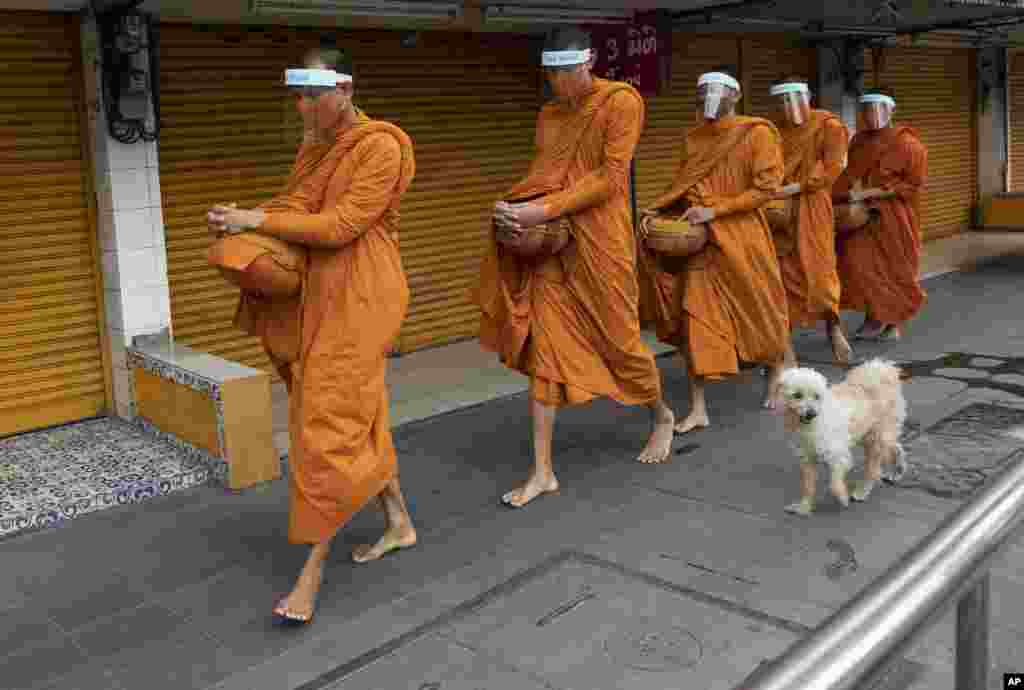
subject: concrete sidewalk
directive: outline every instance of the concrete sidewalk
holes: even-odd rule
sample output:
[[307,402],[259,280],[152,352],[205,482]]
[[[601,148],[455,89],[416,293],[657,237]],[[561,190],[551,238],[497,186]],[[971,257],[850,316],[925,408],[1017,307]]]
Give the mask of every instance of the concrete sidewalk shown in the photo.
[[[1016,305],[1024,272],[1024,255],[928,280],[930,302],[902,342],[887,347],[862,345],[857,355],[883,354],[913,363],[907,388],[912,420],[907,442],[913,467],[907,488],[882,487],[867,503],[841,512],[825,497],[814,518],[795,518],[781,509],[798,494],[798,471],[778,418],[758,409],[761,380],[753,374],[708,390],[714,428],[675,440],[672,463],[651,467],[634,463],[649,428],[645,412],[604,402],[564,412],[556,428],[555,451],[562,492],[515,512],[498,505],[499,495],[525,477],[531,452],[527,403],[522,393],[402,426],[396,432],[403,478],[421,534],[417,548],[359,567],[347,559],[352,545],[376,537],[383,520],[375,513],[360,515],[340,537],[330,561],[315,623],[303,630],[276,630],[268,620],[275,596],[288,591],[305,551],[286,543],[286,488],[281,482],[262,492],[237,497],[206,487],[86,516],[55,529],[0,542],[0,688],[280,690],[326,688],[353,690],[687,689],[729,690],[762,660],[774,657],[896,561],[993,472],[1020,454],[1024,408],[1024,334]],[[1024,671],[1024,598],[1020,597],[1024,547],[1002,559],[993,582],[995,664],[999,671]],[[952,689],[952,628],[948,616],[886,681],[885,689]],[[677,410],[685,404],[685,380],[674,362],[663,360],[666,391]],[[806,361],[827,361],[827,345],[821,333],[798,337],[798,353]],[[834,380],[840,371],[815,364]]]

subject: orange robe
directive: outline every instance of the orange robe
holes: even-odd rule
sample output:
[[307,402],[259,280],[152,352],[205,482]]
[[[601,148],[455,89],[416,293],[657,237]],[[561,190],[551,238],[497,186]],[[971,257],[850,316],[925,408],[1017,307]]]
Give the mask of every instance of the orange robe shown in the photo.
[[[409,291],[398,248],[399,199],[411,183],[415,170],[412,142],[402,130],[387,123],[370,120],[361,114],[356,125],[341,134],[333,145],[303,146],[288,193],[263,206],[267,216],[260,231],[308,248],[308,261],[297,312],[288,313],[288,304],[262,304],[243,297],[242,319],[278,352],[277,362],[290,373],[290,541],[311,544],[329,538],[397,475],[397,461],[390,430],[388,397],[385,383],[386,359],[408,309]],[[265,323],[296,325],[266,332],[257,330]],[[292,348],[297,356],[289,363],[286,358]]]
[[855,181],[862,180],[865,188],[879,188],[897,193],[897,197],[875,201],[880,212],[879,220],[838,239],[838,268],[842,286],[842,308],[864,312],[881,323],[900,324],[912,318],[924,304],[927,296],[919,281],[919,263],[922,244],[920,221],[920,195],[927,177],[927,150],[914,129],[908,126],[893,126],[876,132],[861,132],[856,135],[850,145],[848,166],[833,188],[833,196],[838,200],[848,199],[848,193]]
[[774,365],[782,361],[790,338],[785,293],[771,233],[762,209],[782,182],[783,164],[780,134],[769,120],[743,116],[733,116],[691,129],[686,136],[684,154],[675,178],[668,190],[651,204],[651,210],[667,209],[684,201],[691,206],[712,207],[716,216],[709,224],[709,241],[702,250],[688,259],[684,272],[674,276],[660,270],[655,256],[643,250],[644,275],[650,277],[644,302],[649,302],[659,339],[687,352],[691,375],[713,380],[737,374],[740,362]]
[[571,217],[575,239],[558,255],[537,260],[523,260],[501,248],[492,237],[481,266],[481,280],[472,297],[481,308],[480,340],[483,347],[497,353],[505,365],[531,377],[531,398],[549,406],[584,403],[598,397],[609,397],[623,404],[649,404],[661,398],[660,375],[651,352],[641,339],[635,248],[629,190],[629,166],[643,126],[645,107],[642,97],[628,84],[595,79],[593,90],[574,111],[554,103],[545,105],[539,114],[535,141],[537,154],[525,178],[506,194],[506,200],[545,194],[541,200],[554,215]]
[[794,251],[779,258],[791,326],[812,327],[819,321],[839,318],[840,284],[836,266],[834,220],[831,192],[833,185],[844,169],[849,137],[847,128],[837,116],[827,111],[813,110],[808,121],[799,127],[785,124],[781,127],[785,165],[783,184],[800,183],[802,187],[797,199]]

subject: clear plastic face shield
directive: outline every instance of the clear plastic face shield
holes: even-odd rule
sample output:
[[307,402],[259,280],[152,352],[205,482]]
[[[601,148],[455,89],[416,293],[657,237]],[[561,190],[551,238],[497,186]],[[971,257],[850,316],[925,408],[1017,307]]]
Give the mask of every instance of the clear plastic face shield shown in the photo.
[[895,102],[891,97],[880,94],[866,94],[860,98],[860,106],[864,124],[868,130],[877,130],[885,128],[890,124],[892,113],[895,108]]
[[352,76],[327,69],[298,68],[285,70],[285,85],[297,100],[297,107],[303,119],[304,129],[309,130],[324,128],[327,123],[322,121],[323,117],[319,106],[322,96],[334,92],[339,84],[352,83]]
[[740,94],[740,87],[738,82],[729,75],[722,73],[713,72],[702,75],[698,81],[697,90],[697,109],[699,116],[706,120],[716,120],[730,112]]
[[787,121],[796,126],[802,125],[808,120],[810,111],[810,104],[809,89],[806,83],[793,82],[776,85],[770,89],[770,95],[776,97]]

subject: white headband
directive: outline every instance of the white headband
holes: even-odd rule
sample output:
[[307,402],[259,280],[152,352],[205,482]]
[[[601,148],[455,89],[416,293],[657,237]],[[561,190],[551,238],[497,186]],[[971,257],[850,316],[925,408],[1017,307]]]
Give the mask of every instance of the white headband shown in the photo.
[[285,82],[288,87],[303,86],[333,87],[340,83],[350,83],[354,80],[351,75],[346,74],[327,69],[286,69],[285,74]]
[[721,84],[730,87],[738,92],[741,91],[739,83],[734,78],[727,74],[718,72],[711,72],[701,75],[697,84],[698,88],[704,84],[713,83]]
[[809,93],[809,89],[807,83],[791,82],[777,85],[770,88],[770,96],[777,96],[789,93]]
[[895,100],[888,96],[883,94],[865,94],[860,97],[859,102],[863,104],[866,103],[884,103],[889,105],[891,109],[895,109]]
[[589,61],[592,55],[592,51],[588,49],[586,50],[578,50],[542,51],[542,65],[546,67],[576,65],[585,63]]

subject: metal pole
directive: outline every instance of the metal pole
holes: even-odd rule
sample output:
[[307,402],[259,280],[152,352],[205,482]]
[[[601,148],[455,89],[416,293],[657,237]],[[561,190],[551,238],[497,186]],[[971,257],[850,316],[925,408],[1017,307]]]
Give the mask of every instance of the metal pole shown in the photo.
[[989,687],[990,657],[990,574],[986,573],[969,592],[962,597],[957,606],[956,675],[956,690],[977,690]]
[[[1006,468],[975,498],[945,519],[940,527],[879,578],[778,658],[756,673],[754,678],[736,687],[745,690],[854,690],[864,687],[861,682],[891,659],[892,650],[910,641],[941,610],[952,605],[967,593],[973,591],[976,580],[1024,522],[1024,461],[1018,461]],[[977,665],[976,647],[961,654],[965,668]],[[977,684],[970,677],[957,690],[980,690],[986,686]]]

